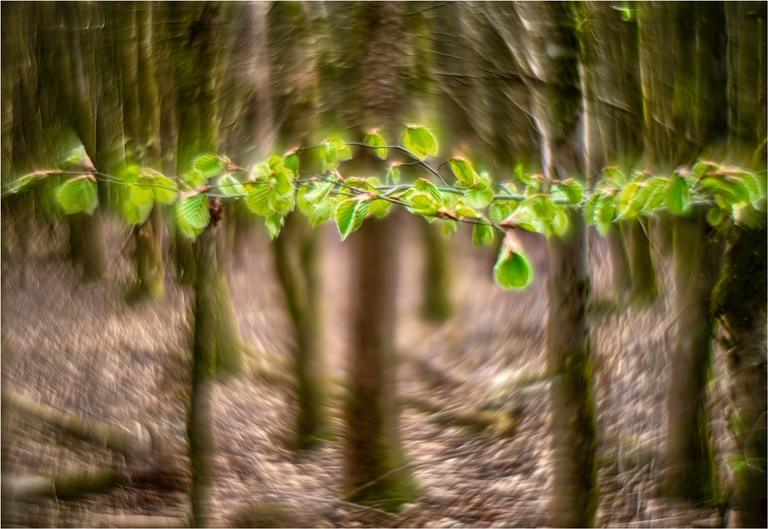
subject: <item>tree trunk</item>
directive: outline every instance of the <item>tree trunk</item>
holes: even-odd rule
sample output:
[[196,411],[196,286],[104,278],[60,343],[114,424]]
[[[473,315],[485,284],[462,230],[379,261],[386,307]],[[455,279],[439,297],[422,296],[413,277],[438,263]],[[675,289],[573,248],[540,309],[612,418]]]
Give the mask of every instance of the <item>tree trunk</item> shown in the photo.
[[[552,378],[550,389],[552,404],[551,426],[553,433],[552,447],[554,460],[552,491],[548,508],[550,525],[560,527],[587,527],[593,525],[597,502],[597,487],[595,463],[596,439],[595,409],[589,333],[586,316],[589,291],[586,226],[578,212],[570,210],[568,214],[568,230],[562,237],[550,237],[547,244],[549,269],[548,276],[549,311],[547,326],[547,370]],[[585,150],[583,134],[583,101],[579,71],[579,48],[575,30],[573,6],[565,3],[520,4],[516,8],[525,28],[525,38],[531,63],[539,66],[531,74],[536,76],[534,113],[543,137],[542,156],[548,177],[555,181],[573,177],[585,182]]]
[[768,406],[766,398],[766,273],[766,224],[756,228],[734,227],[725,253],[721,274],[712,296],[712,311],[721,323],[721,349],[729,378],[729,389],[731,405],[730,426],[739,451],[730,455],[731,466],[735,474],[730,504],[732,509],[728,527],[766,527],[766,463],[768,456],[766,448],[766,410]]
[[329,422],[327,403],[326,374],[322,355],[318,305],[317,265],[318,259],[316,232],[310,230],[306,221],[293,214],[288,216],[280,236],[273,243],[276,272],[284,293],[289,315],[293,326],[294,336],[293,366],[298,412],[294,436],[294,447],[299,450],[313,448],[328,434]]
[[425,259],[423,274],[423,295],[422,314],[425,319],[438,322],[447,320],[452,311],[451,292],[451,269],[449,260],[448,241],[443,234],[443,226],[439,223],[429,223],[417,218],[426,244]]
[[[398,410],[395,372],[397,363],[394,348],[398,250],[397,232],[398,216],[392,215],[382,220],[368,219],[351,238],[354,249],[351,314],[350,391],[345,414],[346,434],[344,489],[348,500],[390,511],[418,497],[421,488],[403,450],[398,424]],[[367,38],[363,43],[362,124],[358,118],[352,125],[357,129],[381,127],[386,137],[393,137],[394,126],[399,116],[400,62],[402,58],[397,41],[402,22],[402,5],[397,3],[361,3],[360,10],[363,33]],[[383,166],[367,151],[357,159],[360,164],[368,163],[368,169]]]
[[632,285],[631,300],[638,305],[646,305],[655,301],[658,297],[658,289],[655,271],[651,254],[652,248],[651,241],[648,235],[645,219],[637,219],[626,223],[626,232],[628,236],[628,246],[629,260],[631,264]]
[[693,500],[712,500],[715,491],[714,468],[709,441],[708,419],[706,413],[707,383],[710,375],[711,357],[710,337],[713,331],[712,319],[710,315],[710,294],[717,278],[722,251],[706,222],[704,209],[697,208],[689,216],[676,218],[674,226],[675,294],[675,312],[677,319],[677,334],[669,368],[669,387],[667,401],[668,436],[666,453],[669,467],[666,477],[666,489],[669,494]]

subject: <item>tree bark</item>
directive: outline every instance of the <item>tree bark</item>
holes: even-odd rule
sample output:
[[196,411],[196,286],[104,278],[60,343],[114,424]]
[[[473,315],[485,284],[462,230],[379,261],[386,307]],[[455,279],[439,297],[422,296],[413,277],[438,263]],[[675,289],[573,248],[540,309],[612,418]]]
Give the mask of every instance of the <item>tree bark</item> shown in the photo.
[[[552,404],[551,426],[553,433],[552,446],[554,463],[552,490],[548,507],[549,524],[558,527],[587,527],[593,525],[597,502],[597,487],[595,461],[596,439],[595,409],[589,333],[586,316],[590,284],[587,265],[587,239],[585,222],[576,211],[568,211],[568,231],[561,237],[550,237],[547,245],[549,269],[547,283],[549,306],[547,326],[547,370],[552,379],[550,389]],[[528,64],[534,66],[529,74],[536,77],[534,114],[543,137],[542,158],[549,179],[557,181],[572,177],[585,182],[585,149],[583,133],[583,101],[579,71],[579,47],[576,35],[573,6],[565,3],[520,4],[516,4],[517,13],[523,22],[529,57]]]
[[451,290],[451,268],[449,260],[448,241],[443,234],[443,226],[437,222],[433,224],[425,222],[421,219],[417,219],[426,243],[423,273],[423,291],[422,314],[425,319],[438,322],[447,320],[452,313]]

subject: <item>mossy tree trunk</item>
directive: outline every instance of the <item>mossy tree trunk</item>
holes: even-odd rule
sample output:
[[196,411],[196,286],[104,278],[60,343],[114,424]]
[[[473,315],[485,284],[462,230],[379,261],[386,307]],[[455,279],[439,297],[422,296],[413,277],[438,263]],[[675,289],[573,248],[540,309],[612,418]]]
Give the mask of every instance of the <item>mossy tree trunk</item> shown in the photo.
[[[348,500],[392,511],[419,496],[421,488],[404,452],[398,425],[398,406],[395,380],[396,360],[394,345],[397,274],[397,240],[398,216],[392,215],[383,220],[370,219],[350,238],[354,248],[352,280],[351,331],[349,379],[350,388],[345,415],[346,430],[345,443],[344,491]],[[394,137],[395,124],[399,117],[402,54],[398,47],[398,37],[402,22],[402,4],[382,2],[360,4],[360,27],[364,36],[362,54],[362,124],[358,118],[352,125],[357,129],[380,127],[386,137]],[[361,153],[360,163],[369,163],[368,168],[381,168],[382,163],[374,161],[372,153]]]
[[[553,434],[552,445],[554,462],[549,507],[549,525],[561,527],[587,527],[593,525],[597,501],[597,487],[595,463],[596,440],[595,407],[589,333],[586,314],[590,283],[587,264],[587,239],[585,222],[577,212],[569,212],[568,230],[562,237],[550,237],[547,245],[549,267],[548,280],[549,310],[547,328],[547,370],[551,377],[550,396],[552,403],[551,427]],[[583,102],[579,69],[579,45],[576,34],[573,6],[565,3],[520,4],[515,6],[526,30],[524,34],[530,59],[529,64],[537,64],[538,68],[528,74],[536,76],[534,113],[543,135],[543,164],[550,180],[573,178],[585,181],[585,148],[583,136]]]
[[730,427],[736,441],[737,451],[729,456],[735,476],[729,505],[732,509],[729,527],[766,527],[766,463],[768,456],[766,448],[766,410],[768,406],[766,398],[766,272],[766,226],[764,220],[762,225],[753,228],[733,227],[724,257],[722,272],[712,295],[712,312],[720,321],[722,350],[729,379],[729,391],[731,404]]

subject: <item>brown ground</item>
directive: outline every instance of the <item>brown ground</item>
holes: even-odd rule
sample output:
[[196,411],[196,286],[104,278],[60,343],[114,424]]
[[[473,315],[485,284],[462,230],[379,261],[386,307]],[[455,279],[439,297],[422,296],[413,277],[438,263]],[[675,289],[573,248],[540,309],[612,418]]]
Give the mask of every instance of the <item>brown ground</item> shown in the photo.
[[[295,454],[286,448],[294,406],[287,391],[248,374],[219,383],[214,398],[217,478],[213,501],[222,526],[241,508],[256,501],[281,501],[322,515],[314,521],[327,526],[527,527],[545,524],[550,469],[547,426],[548,402],[546,382],[539,382],[506,397],[521,403],[521,422],[514,438],[494,439],[431,423],[426,415],[406,408],[401,415],[402,434],[417,475],[427,487],[427,495],[401,515],[388,517],[339,501],[342,456],[338,439],[312,454]],[[43,404],[91,418],[123,424],[140,422],[175,430],[183,443],[184,419],[183,390],[188,382],[190,290],[176,286],[168,269],[167,298],[158,305],[128,305],[121,300],[133,276],[127,256],[117,254],[129,236],[125,228],[109,222],[107,232],[111,253],[111,277],[99,284],[81,285],[63,255],[65,232],[60,229],[56,246],[46,231],[36,232],[26,288],[19,287],[19,268],[12,256],[3,259],[2,294],[2,383]],[[443,325],[425,324],[418,317],[421,259],[415,226],[411,224],[404,237],[398,343],[404,362],[400,370],[400,390],[408,396],[427,396],[446,405],[486,405],[499,391],[499,383],[543,370],[547,298],[544,248],[534,235],[529,245],[540,272],[527,292],[505,292],[491,282],[492,253],[466,245],[468,232],[454,238],[457,314]],[[674,317],[668,296],[651,309],[629,309],[622,312],[593,311],[592,323],[599,415],[600,504],[597,524],[604,526],[639,527],[705,526],[715,522],[715,510],[662,499],[659,493],[665,418],[663,398]],[[232,269],[232,289],[241,331],[245,339],[267,355],[285,357],[291,338],[265,240],[259,239],[248,251],[243,265]],[[127,487],[109,495],[81,501],[19,506],[19,522],[33,525],[88,526],[104,523],[104,515],[128,513],[182,518],[188,511],[185,494]],[[7,448],[16,470],[47,473],[68,468],[94,467],[109,461],[109,455],[25,420],[15,421]],[[331,225],[324,234],[325,342],[331,368],[339,377],[344,374],[346,289],[349,243],[340,243]],[[593,295],[605,298],[611,273],[606,251],[598,239],[593,252]],[[425,367],[454,376],[459,385],[433,388],[424,374]],[[659,274],[667,293],[670,288],[668,266]],[[713,414],[723,417],[722,399],[714,399]],[[724,438],[722,419],[714,424],[719,440]]]

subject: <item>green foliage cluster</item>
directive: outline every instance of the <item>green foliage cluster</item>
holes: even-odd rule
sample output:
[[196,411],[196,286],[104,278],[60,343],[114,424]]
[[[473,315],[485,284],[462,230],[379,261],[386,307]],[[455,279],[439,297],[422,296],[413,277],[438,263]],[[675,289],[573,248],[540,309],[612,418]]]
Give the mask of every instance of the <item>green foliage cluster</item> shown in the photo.
[[[175,179],[151,169],[130,164],[117,178],[96,172],[83,148],[75,149],[59,169],[28,174],[9,185],[7,193],[21,193],[52,175],[70,175],[57,191],[57,198],[65,213],[92,213],[98,205],[97,176],[124,185],[123,211],[126,222],[136,225],[146,222],[155,204],[173,205],[175,220],[182,233],[193,240],[210,224],[212,204],[221,199],[244,200],[250,212],[263,217],[271,238],[278,236],[286,216],[297,207],[315,226],[334,220],[343,241],[359,228],[368,217],[385,217],[395,204],[429,221],[444,220],[446,234],[456,231],[459,222],[473,225],[472,240],[477,245],[492,245],[495,230],[507,234],[494,269],[495,280],[506,289],[524,289],[533,279],[533,267],[511,233],[515,230],[526,230],[550,236],[564,236],[568,227],[566,208],[579,208],[587,222],[602,231],[616,221],[652,215],[661,210],[683,216],[692,205],[708,206],[707,220],[715,227],[734,222],[748,224],[765,215],[765,178],[739,168],[701,160],[689,170],[681,169],[666,177],[639,171],[626,175],[616,168],[607,168],[592,192],[587,193],[582,182],[572,178],[562,181],[549,181],[545,176],[528,174],[520,164],[509,181],[494,181],[486,173],[478,174],[470,161],[456,155],[434,169],[426,160],[438,154],[438,143],[433,133],[423,126],[408,125],[398,145],[389,145],[377,129],[369,132],[362,143],[346,142],[334,135],[317,146],[294,149],[283,156],[273,155],[250,169],[238,167],[228,157],[205,153],[194,160],[193,169]],[[391,162],[382,181],[379,177],[342,176],[340,164],[352,159],[352,147],[372,149],[384,161],[398,151],[408,160]],[[403,184],[402,168],[419,168],[438,181],[416,177]],[[448,185],[439,170],[447,164],[453,173],[454,185]],[[317,167],[319,161],[320,171],[302,171],[300,166]]]

